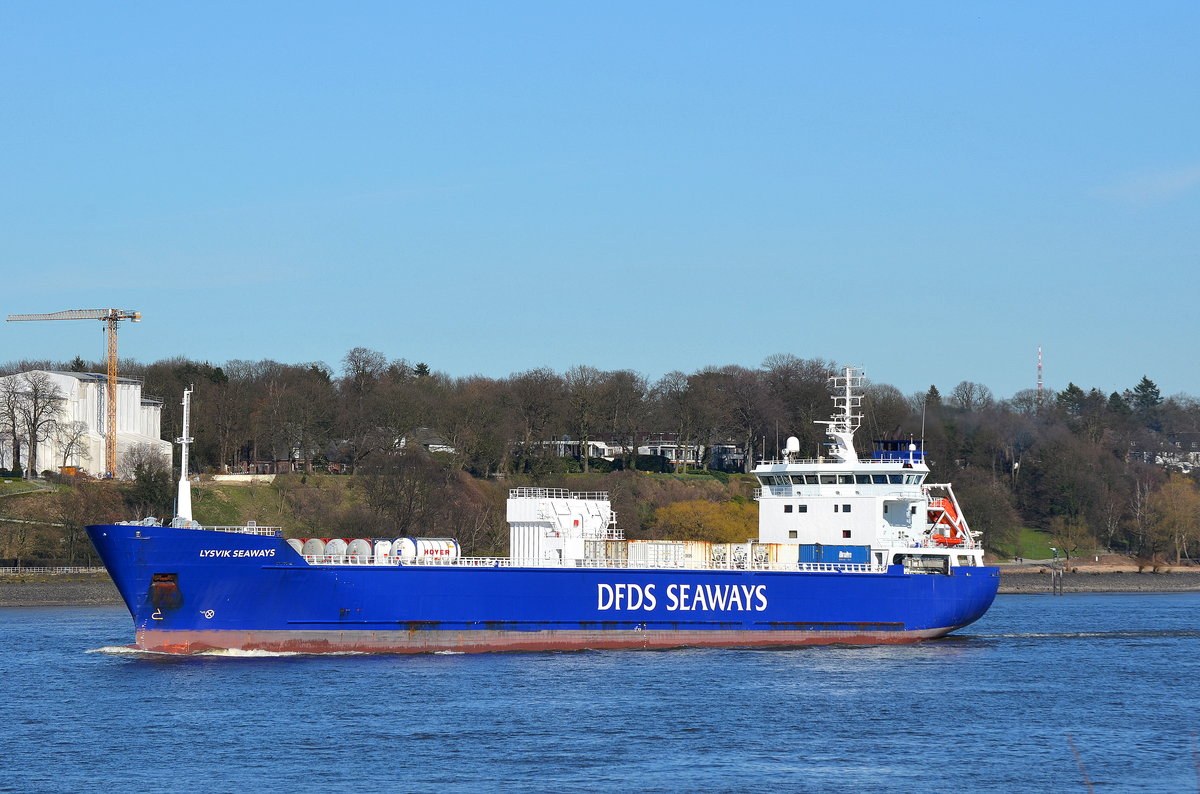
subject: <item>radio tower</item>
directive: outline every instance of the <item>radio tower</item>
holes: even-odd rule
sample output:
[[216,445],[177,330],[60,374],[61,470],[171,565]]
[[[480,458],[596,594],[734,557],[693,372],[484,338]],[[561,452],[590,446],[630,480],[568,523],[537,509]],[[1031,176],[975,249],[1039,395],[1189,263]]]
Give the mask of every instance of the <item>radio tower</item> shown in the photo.
[[1044,404],[1043,360],[1042,346],[1038,344],[1037,353],[1037,405],[1040,411]]

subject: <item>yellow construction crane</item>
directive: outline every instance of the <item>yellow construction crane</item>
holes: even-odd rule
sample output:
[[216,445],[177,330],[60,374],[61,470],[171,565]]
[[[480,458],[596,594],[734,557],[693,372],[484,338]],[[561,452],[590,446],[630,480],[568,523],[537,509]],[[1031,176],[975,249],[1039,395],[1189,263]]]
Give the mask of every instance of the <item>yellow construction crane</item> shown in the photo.
[[7,321],[69,320],[90,319],[100,320],[106,323],[107,347],[107,409],[105,433],[106,449],[106,477],[116,478],[117,376],[117,331],[118,323],[123,320],[131,320],[137,322],[141,320],[140,312],[117,309],[88,309],[84,310],[72,310],[43,314],[8,315]]

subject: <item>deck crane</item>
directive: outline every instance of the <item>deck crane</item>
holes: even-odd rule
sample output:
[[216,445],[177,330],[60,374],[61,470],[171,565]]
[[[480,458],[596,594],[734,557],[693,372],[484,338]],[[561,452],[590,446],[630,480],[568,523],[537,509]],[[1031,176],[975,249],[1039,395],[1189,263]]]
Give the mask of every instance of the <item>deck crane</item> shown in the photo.
[[70,320],[91,319],[104,321],[106,325],[107,347],[107,407],[105,433],[106,449],[106,478],[116,478],[117,350],[117,333],[118,323],[123,320],[141,321],[141,312],[118,309],[83,309],[41,314],[8,315],[7,321]]

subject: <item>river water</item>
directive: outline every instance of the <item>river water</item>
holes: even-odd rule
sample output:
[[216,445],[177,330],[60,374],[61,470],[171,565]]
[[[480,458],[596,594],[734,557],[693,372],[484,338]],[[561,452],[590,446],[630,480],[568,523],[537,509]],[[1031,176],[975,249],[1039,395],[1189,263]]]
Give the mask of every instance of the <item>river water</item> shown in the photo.
[[793,791],[1086,791],[1087,782],[1108,791],[1198,791],[1197,742],[1200,671],[1200,593],[999,597],[986,618],[951,639],[901,647],[831,647],[782,650],[700,650],[410,656],[210,656],[179,658],[129,653],[133,625],[123,607],[0,608],[0,737],[0,790],[307,791],[561,791],[735,791],[765,787]]

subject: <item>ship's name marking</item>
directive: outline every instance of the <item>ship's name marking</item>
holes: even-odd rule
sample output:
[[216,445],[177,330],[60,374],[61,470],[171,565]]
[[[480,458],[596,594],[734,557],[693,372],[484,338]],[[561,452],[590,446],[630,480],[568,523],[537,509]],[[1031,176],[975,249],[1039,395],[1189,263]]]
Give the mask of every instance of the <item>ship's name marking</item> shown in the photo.
[[275,556],[275,549],[203,549],[198,553],[201,558],[221,557],[225,558],[236,557],[271,557]]
[[666,611],[764,611],[767,607],[766,585],[749,586],[745,585],[668,584],[665,589],[665,599],[661,599],[655,592],[656,585],[620,584],[598,583],[597,588],[597,610],[602,611],[611,609],[653,611],[663,602]]

